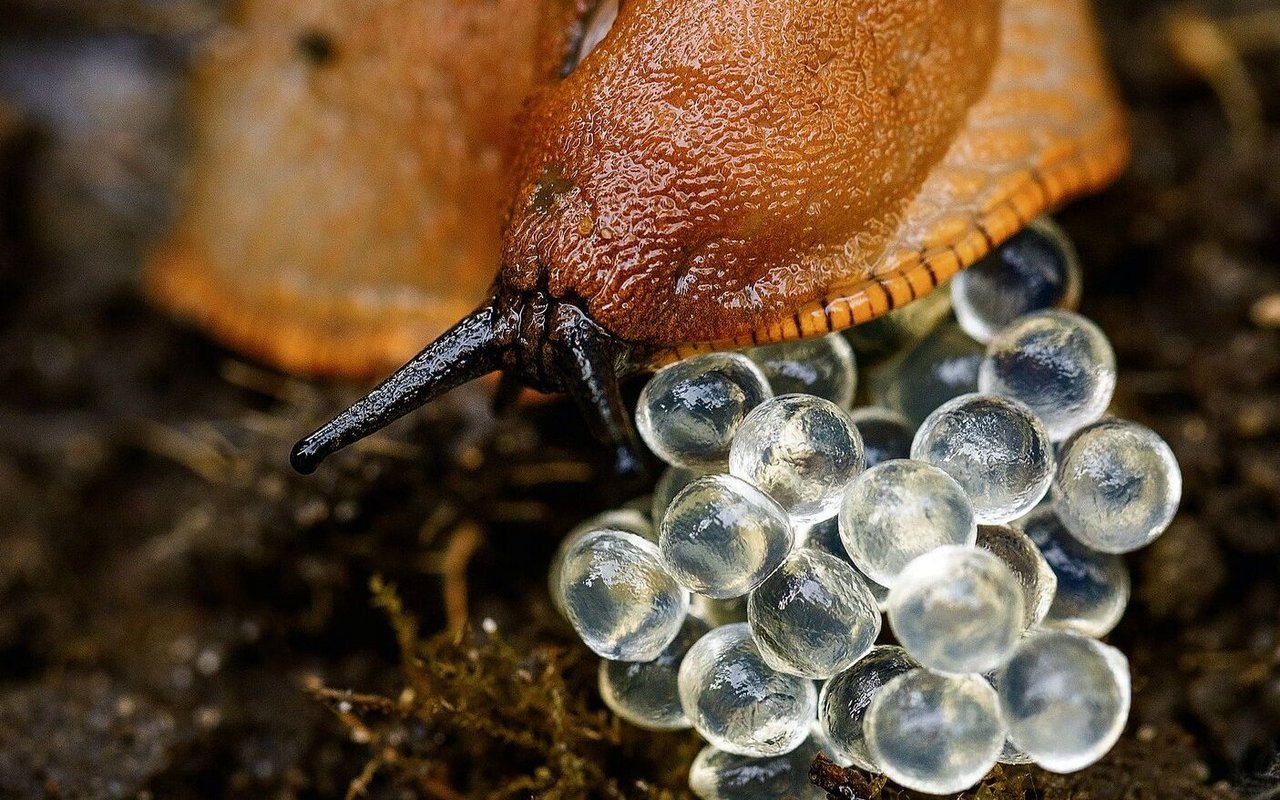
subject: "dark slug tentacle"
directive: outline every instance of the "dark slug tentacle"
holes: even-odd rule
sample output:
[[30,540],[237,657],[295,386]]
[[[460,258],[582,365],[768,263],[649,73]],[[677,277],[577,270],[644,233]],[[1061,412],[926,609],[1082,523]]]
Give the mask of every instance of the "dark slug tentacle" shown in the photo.
[[506,352],[514,340],[516,327],[502,309],[492,305],[486,305],[464,318],[433,342],[381,384],[347,410],[295,445],[289,459],[293,468],[303,474],[310,474],[331,454],[373,433],[451,389],[500,368]]
[[515,295],[499,288],[491,301],[460,321],[350,408],[295,445],[289,460],[296,471],[310,475],[327,456],[373,433],[457,386],[501,368],[504,372],[500,401],[513,398],[515,381],[545,391],[566,390],[585,412],[595,436],[617,447],[617,469],[627,475],[643,470],[636,432],[621,396],[619,377],[627,364],[630,346],[603,329],[578,305],[550,300],[541,292]]
[[615,469],[621,475],[635,475],[644,471],[638,435],[620,391],[620,375],[626,369],[630,348],[604,330],[577,306],[563,304],[556,307],[551,323],[548,352],[556,359],[556,374],[570,376],[571,383],[563,387],[573,398],[583,413],[598,440],[611,443],[615,446]]

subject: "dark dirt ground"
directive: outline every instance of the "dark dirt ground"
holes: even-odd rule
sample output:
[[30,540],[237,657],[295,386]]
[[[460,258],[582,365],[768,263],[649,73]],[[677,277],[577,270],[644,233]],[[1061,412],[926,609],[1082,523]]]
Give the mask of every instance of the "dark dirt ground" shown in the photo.
[[[151,309],[137,291],[138,254],[172,212],[170,188],[182,151],[182,67],[190,46],[219,16],[206,0],[0,0],[0,559],[0,797],[341,797],[353,780],[372,797],[680,797],[694,737],[644,734],[611,720],[594,696],[594,661],[548,609],[544,567],[560,535],[579,519],[635,492],[614,482],[571,410],[552,404],[495,422],[482,389],[461,391],[306,479],[288,471],[286,447],[356,392],[285,377],[247,363]],[[1187,478],[1181,515],[1166,537],[1133,559],[1136,598],[1112,640],[1131,655],[1136,693],[1131,726],[1113,755],[1096,768],[1066,779],[1020,769],[997,773],[975,793],[979,798],[1280,798],[1280,789],[1280,275],[1280,3],[1203,0],[1184,6],[1138,0],[1108,0],[1101,10],[1114,62],[1133,113],[1134,163],[1120,184],[1061,213],[1087,265],[1085,308],[1114,339],[1122,366],[1118,409],[1156,429],[1172,443]],[[896,795],[848,776],[842,790]]]

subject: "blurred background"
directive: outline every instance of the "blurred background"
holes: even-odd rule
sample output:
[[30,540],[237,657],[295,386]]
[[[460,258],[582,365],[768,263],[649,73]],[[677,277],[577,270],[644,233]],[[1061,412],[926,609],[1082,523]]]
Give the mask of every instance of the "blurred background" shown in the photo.
[[[288,446],[361,389],[285,376],[243,359],[150,306],[140,290],[140,259],[172,221],[190,131],[185,77],[192,58],[229,11],[215,0],[0,0],[0,797],[333,797],[359,791],[374,797],[682,797],[694,736],[645,733],[617,724],[594,697],[595,662],[549,607],[544,570],[557,541],[571,525],[646,488],[618,485],[571,408],[554,402],[494,420],[484,385],[462,389],[306,479],[287,469]],[[1157,430],[1176,450],[1186,481],[1181,515],[1164,538],[1132,558],[1134,601],[1112,640],[1132,658],[1136,701],[1126,738],[1102,765],[1069,779],[1016,770],[983,786],[984,797],[1280,798],[1280,265],[1280,2],[1108,0],[1098,6],[1111,59],[1133,116],[1134,163],[1119,184],[1060,213],[1087,269],[1083,307],[1113,339],[1120,360],[1119,411]]]

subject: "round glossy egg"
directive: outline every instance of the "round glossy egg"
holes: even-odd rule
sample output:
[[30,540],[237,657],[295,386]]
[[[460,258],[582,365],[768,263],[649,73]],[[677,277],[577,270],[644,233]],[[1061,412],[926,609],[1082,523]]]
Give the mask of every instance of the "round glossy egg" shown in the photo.
[[738,623],[716,628],[701,638],[686,654],[679,671],[678,682],[681,700],[685,713],[699,734],[717,748],[734,754],[757,757],[777,756],[793,751],[807,739],[816,711],[816,689],[813,680],[780,672],[766,664],[755,643],[748,624]]
[[850,407],[857,385],[857,373],[854,352],[847,340],[837,333],[825,336],[778,343],[749,349],[745,352],[763,371],[775,395],[798,393],[814,395],[830,401],[843,408]]
[[588,533],[569,548],[561,565],[560,593],[566,617],[587,646],[603,658],[628,661],[649,661],[658,657],[677,635],[688,611],[689,595],[663,568],[656,545],[634,534],[618,531],[605,530]]
[[994,395],[968,394],[951,400],[939,407],[922,423],[913,440],[912,458],[928,462],[944,470],[962,486],[970,499],[978,522],[982,524],[997,524],[1010,521],[1028,512],[1045,496],[1053,479],[1053,458],[1052,447],[1045,428],[1031,410],[1019,402]]
[[671,364],[657,371],[641,391],[636,410],[637,429],[645,442],[657,456],[672,465],[690,468],[712,469],[723,466],[729,456],[729,447],[738,428],[751,410],[773,394],[763,373],[750,359],[739,353],[728,352],[699,355]]
[[860,475],[847,490],[840,509],[839,532],[846,551],[856,567],[881,586],[892,587],[900,571],[914,558],[939,546],[974,544],[977,528],[971,503],[959,484],[941,469],[920,461],[894,460],[879,465]]
[[1081,430],[1063,444],[1054,485],[1054,508],[1060,520],[1079,541],[1096,550],[1112,553],[1125,553],[1146,546],[1164,531],[1172,520],[1180,502],[1182,485],[1181,473],[1171,449],[1157,434],[1144,426],[1126,420],[1106,419]]
[[977,783],[995,764],[1004,746],[1006,735],[995,692],[984,679],[977,675],[946,676],[923,669],[917,669],[892,679],[873,698],[865,720],[867,742],[873,757],[888,777],[905,787],[930,794],[958,793]]
[[730,475],[712,474],[695,479],[674,498],[663,519],[658,544],[663,564],[679,583],[699,594],[718,599],[737,597],[757,586],[780,565],[792,548],[794,536],[789,516],[773,499],[745,481]]
[[829,401],[809,395],[790,394],[774,397],[755,408],[743,422],[734,439],[729,458],[730,473],[759,487],[785,508],[797,524],[810,524],[836,515],[845,488],[866,466],[861,437],[846,411]]
[[1010,570],[996,557],[983,549],[950,545],[935,549],[915,559],[903,569],[890,591],[887,610],[888,622],[901,645],[924,666],[937,671],[955,674],[981,673],[994,669],[1008,659],[1025,627],[1023,590]]
[[825,679],[850,666],[869,651],[881,629],[881,618],[875,598],[849,562],[809,548],[799,548],[790,555],[777,570],[749,595],[748,618],[753,636],[766,662],[775,669],[815,679]]
[[879,690],[892,679],[920,666],[902,647],[891,645],[879,645],[850,667],[824,683],[819,697],[818,720],[820,728],[837,754],[861,768],[873,772],[882,772],[866,744],[864,721],[871,702]]
[[1056,772],[1075,772],[1097,761],[1114,745],[1124,728],[1130,706],[1130,683],[1127,661],[1117,650],[1090,638],[1065,632],[1049,631],[1028,637],[1000,672],[997,680],[1001,712],[1009,727],[1009,740],[1043,768]]
[[1097,420],[1107,411],[1115,388],[1116,368],[1114,353],[1105,335],[1095,324],[1077,313],[1048,309],[1019,318],[992,337],[979,371],[979,391],[1014,398],[1033,411],[1043,423],[1052,441],[1061,441],[1080,428]]

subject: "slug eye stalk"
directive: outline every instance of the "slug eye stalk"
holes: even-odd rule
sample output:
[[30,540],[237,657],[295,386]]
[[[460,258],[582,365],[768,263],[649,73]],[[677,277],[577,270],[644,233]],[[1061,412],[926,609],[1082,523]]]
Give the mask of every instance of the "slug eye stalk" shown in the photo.
[[619,381],[628,364],[629,346],[594,322],[584,310],[575,305],[548,299],[543,294],[513,295],[500,289],[492,300],[461,320],[359,401],[295,445],[289,459],[295,471],[311,475],[328,456],[368,436],[462,384],[501,369],[509,392],[510,378],[541,390],[562,390],[571,395],[586,417],[594,436],[615,446],[617,471],[630,475],[643,469],[636,432],[621,395]]

